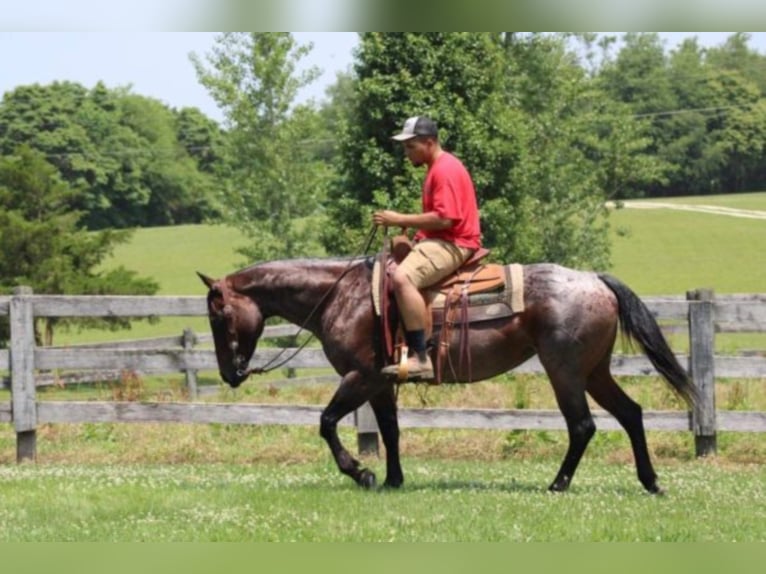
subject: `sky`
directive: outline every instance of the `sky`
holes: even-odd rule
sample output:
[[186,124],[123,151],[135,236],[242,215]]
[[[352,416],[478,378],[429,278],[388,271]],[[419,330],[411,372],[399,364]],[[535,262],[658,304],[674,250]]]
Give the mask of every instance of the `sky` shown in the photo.
[[[88,88],[101,80],[110,88],[130,85],[133,93],[156,98],[174,108],[197,107],[208,116],[218,121],[222,121],[222,114],[204,87],[199,84],[189,54],[193,52],[204,57],[213,47],[217,33],[205,32],[136,32],[128,31],[94,32],[73,31],[63,32],[0,32],[0,95],[21,85],[67,80],[79,83]],[[353,50],[359,40],[356,32],[293,32],[298,44],[313,43],[313,49],[303,61],[307,66],[318,66],[323,72],[320,78],[298,96],[300,101],[311,99],[322,100],[326,88],[334,82],[338,72],[350,70],[353,60]],[[660,32],[668,48],[673,48],[685,37],[696,36],[703,46],[720,45],[732,32]],[[766,32],[751,32],[750,46],[766,55]]]
[[[223,118],[216,104],[198,80],[189,56],[192,52],[204,57],[213,47],[217,33],[199,32],[0,32],[0,94],[22,85],[67,80],[79,83],[89,88],[102,80],[109,88],[130,85],[133,93],[156,98],[175,108],[196,107],[218,122]],[[299,44],[313,43],[313,50],[302,61],[307,66],[317,66],[323,70],[322,76],[298,96],[302,100],[323,98],[326,87],[334,83],[337,72],[349,69],[358,35],[352,32],[298,32],[293,35]]]

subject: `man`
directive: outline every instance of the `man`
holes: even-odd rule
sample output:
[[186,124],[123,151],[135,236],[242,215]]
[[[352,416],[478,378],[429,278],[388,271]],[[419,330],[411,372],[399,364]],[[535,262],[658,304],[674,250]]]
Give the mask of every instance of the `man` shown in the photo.
[[[404,214],[389,210],[376,212],[373,216],[375,225],[417,228],[413,250],[398,267],[392,279],[393,287],[404,326],[406,343],[410,351],[406,366],[409,379],[424,380],[434,379],[433,366],[426,349],[426,304],[419,290],[432,285],[456,270],[481,246],[481,233],[475,189],[471,177],[461,161],[440,146],[437,124],[429,118],[421,116],[407,119],[401,132],[391,138],[402,143],[407,157],[415,167],[426,165],[427,171],[422,190],[422,214]],[[381,371],[387,375],[398,375],[399,365],[389,365]]]

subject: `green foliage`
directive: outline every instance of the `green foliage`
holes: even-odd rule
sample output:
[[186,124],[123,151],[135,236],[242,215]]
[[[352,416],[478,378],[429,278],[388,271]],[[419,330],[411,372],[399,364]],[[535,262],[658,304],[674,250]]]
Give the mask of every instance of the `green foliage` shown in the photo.
[[606,268],[609,261],[604,201],[624,187],[661,179],[662,169],[645,151],[651,142],[641,124],[628,115],[627,107],[612,103],[577,63],[561,36],[462,33],[364,34],[358,55],[356,99],[341,134],[341,179],[331,192],[330,217],[336,225],[324,229],[323,242],[329,252],[350,252],[360,242],[373,210],[382,207],[411,212],[419,210],[420,185],[424,175],[411,167],[390,137],[408,115],[430,115],[440,123],[443,145],[462,159],[473,176],[481,209],[484,243],[492,249],[497,260],[552,261],[580,267]]
[[316,111],[306,106],[293,108],[298,89],[314,79],[316,70],[296,74],[296,63],[310,51],[310,46],[298,46],[289,33],[227,33],[219,36],[206,64],[199,56],[191,56],[199,79],[223,111],[228,129],[223,157],[223,170],[227,184],[220,199],[223,221],[241,228],[252,242],[244,251],[252,260],[309,254],[312,238],[318,233],[312,226],[298,225],[296,219],[316,212],[322,199],[329,171],[311,141],[320,129],[321,120]]
[[[7,293],[14,286],[23,285],[32,287],[36,293],[105,294],[154,293],[157,284],[150,279],[142,278],[121,266],[103,273],[96,271],[96,267],[118,244],[128,240],[131,234],[126,231],[113,231],[89,232],[78,224],[82,213],[74,210],[80,194],[63,181],[54,167],[49,164],[41,154],[27,146],[22,146],[12,155],[0,158],[0,243],[4,247],[0,253],[0,290]],[[51,344],[53,325],[60,320],[51,318],[46,320],[46,343]],[[125,325],[126,320],[100,320],[92,324],[116,326]]]
[[763,98],[766,88],[762,73],[766,66],[766,57],[747,47],[747,33],[734,33],[723,46],[702,50],[695,39],[687,40],[667,56],[656,33],[628,33],[623,38],[624,44],[615,58],[606,60],[596,75],[612,101],[625,103],[636,116],[644,118],[649,125],[650,151],[662,169],[661,176],[647,185],[631,184],[615,197],[692,195],[760,189],[766,181],[766,133],[766,103]]
[[[206,163],[201,160],[206,149],[215,144],[217,126],[200,115],[175,113],[157,100],[132,94],[125,88],[110,90],[100,83],[90,90],[72,82],[55,82],[47,86],[21,86],[6,94],[0,104],[0,152],[7,155],[23,143],[44,154],[47,160],[56,167],[63,181],[78,193],[75,208],[82,211],[82,222],[90,229],[122,228],[146,225],[164,225],[182,222],[199,222],[215,211],[210,201],[213,181],[209,157]],[[190,140],[191,125],[208,136]],[[190,144],[198,146],[193,157],[184,146]]]
[[[0,539],[7,542],[118,542],[139,541],[164,542],[288,542],[493,542],[587,542],[591,541],[652,542],[763,542],[766,538],[766,509],[763,466],[729,468],[706,462],[687,462],[658,470],[669,493],[659,501],[642,493],[630,464],[589,459],[582,463],[569,494],[551,496],[544,488],[557,469],[553,461],[456,462],[412,459],[403,461],[408,480],[400,491],[361,492],[328,461],[310,464],[211,464],[204,459],[193,464],[7,465],[0,476],[5,504],[0,509]],[[174,426],[174,439],[161,447],[181,457],[195,450],[188,431]],[[256,441],[245,427],[221,431],[227,440],[207,440],[208,444],[232,443],[246,450]],[[451,562],[440,565],[450,572],[465,564],[465,547],[450,553]],[[407,554],[398,558],[395,571],[412,562]],[[740,548],[731,550],[725,563],[736,563]],[[725,568],[718,549],[712,563]],[[273,440],[262,431],[255,438],[261,441]],[[251,436],[246,446],[239,437]]]

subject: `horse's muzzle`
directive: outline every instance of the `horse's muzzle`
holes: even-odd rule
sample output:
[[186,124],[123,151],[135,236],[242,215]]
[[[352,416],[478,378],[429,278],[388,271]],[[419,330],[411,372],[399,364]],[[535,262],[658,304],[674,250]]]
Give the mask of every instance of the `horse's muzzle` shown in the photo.
[[248,375],[239,371],[227,371],[229,372],[220,371],[219,374],[222,380],[226,383],[232,388],[237,388],[246,380]]

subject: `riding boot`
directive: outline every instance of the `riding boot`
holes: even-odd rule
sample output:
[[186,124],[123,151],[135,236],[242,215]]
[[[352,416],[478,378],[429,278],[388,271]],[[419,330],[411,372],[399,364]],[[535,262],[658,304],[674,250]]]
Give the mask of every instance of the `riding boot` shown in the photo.
[[388,376],[394,376],[401,380],[418,381],[434,380],[434,372],[432,363],[426,349],[425,330],[418,330],[416,331],[405,331],[405,337],[410,351],[410,355],[404,363],[389,365],[382,369],[381,373]]

